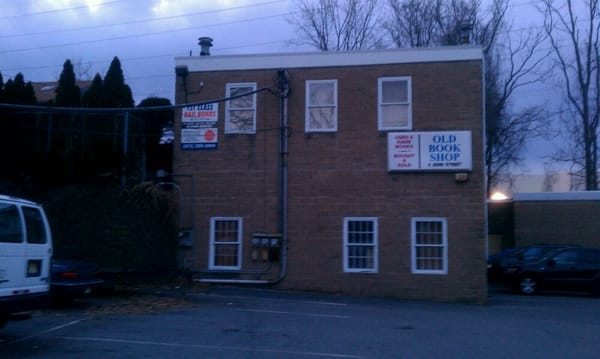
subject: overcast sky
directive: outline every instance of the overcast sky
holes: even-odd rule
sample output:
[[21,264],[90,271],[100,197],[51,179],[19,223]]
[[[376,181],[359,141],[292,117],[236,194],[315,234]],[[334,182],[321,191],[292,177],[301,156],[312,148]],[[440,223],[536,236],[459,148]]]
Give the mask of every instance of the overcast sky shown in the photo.
[[12,78],[20,71],[28,82],[57,81],[65,59],[71,59],[78,71],[86,72],[83,76],[91,79],[97,72],[104,76],[113,57],[118,56],[121,61],[126,81],[131,87],[137,103],[150,95],[174,99],[174,57],[199,53],[197,39],[201,36],[211,36],[214,40],[214,47],[210,50],[215,54],[252,53],[290,51],[295,49],[288,44],[292,34],[286,19],[290,9],[287,0],[46,0],[0,0],[0,71],[5,79]]
[[[212,55],[300,51],[309,49],[290,45],[295,31],[286,20],[294,9],[292,0],[17,0],[0,0],[0,69],[5,81],[21,71],[28,82],[57,81],[65,60],[69,59],[75,64],[76,74],[90,80],[97,72],[104,76],[113,57],[118,56],[121,61],[126,82],[132,89],[136,103],[149,96],[174,98],[174,57],[199,54],[198,36],[210,36],[215,40],[211,51]],[[511,16],[520,28],[534,20],[538,14],[529,0],[512,0]],[[540,156],[547,155],[552,143],[537,143],[530,147],[527,154],[531,169],[542,171]],[[524,89],[518,97],[522,99],[547,99],[555,95],[556,91],[546,85]]]

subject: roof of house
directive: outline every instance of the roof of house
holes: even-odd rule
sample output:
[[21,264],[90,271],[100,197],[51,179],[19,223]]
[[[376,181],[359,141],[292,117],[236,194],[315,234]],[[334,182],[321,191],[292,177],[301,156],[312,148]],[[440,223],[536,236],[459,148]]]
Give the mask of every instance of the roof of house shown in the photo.
[[176,66],[187,66],[189,71],[193,72],[202,71],[244,70],[282,68],[295,68],[341,66],[351,66],[406,63],[482,60],[483,54],[481,46],[460,45],[458,46],[449,46],[425,48],[402,48],[364,51],[327,51],[311,52],[231,55],[175,57]]
[[[33,87],[37,102],[46,104],[50,101],[55,99],[56,93],[56,89],[58,86],[58,82],[54,81],[52,82],[32,82]],[[91,85],[92,81],[88,80],[81,80],[76,82],[82,91]]]

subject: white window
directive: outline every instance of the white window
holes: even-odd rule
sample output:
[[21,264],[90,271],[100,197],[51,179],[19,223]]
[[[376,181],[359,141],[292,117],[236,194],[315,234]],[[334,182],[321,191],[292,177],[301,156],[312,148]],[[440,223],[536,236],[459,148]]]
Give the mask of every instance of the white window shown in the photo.
[[256,83],[232,83],[226,85],[226,98],[236,97],[226,101],[226,110],[225,133],[256,133],[256,93],[247,96],[235,97],[251,92],[256,91]]
[[212,217],[210,224],[210,260],[209,269],[227,269],[236,270],[241,268],[242,226],[242,219],[238,217]]
[[411,77],[387,77],[378,79],[378,130],[410,130],[412,127],[412,102]]
[[411,231],[412,273],[419,274],[447,274],[447,220],[444,218],[412,218]]
[[344,230],[343,228],[344,244],[343,252],[344,258],[344,272],[365,272],[376,273],[378,270],[378,223],[377,218],[369,217],[349,217],[344,219]]
[[313,80],[306,82],[306,99],[305,132],[333,132],[337,131],[337,80]]

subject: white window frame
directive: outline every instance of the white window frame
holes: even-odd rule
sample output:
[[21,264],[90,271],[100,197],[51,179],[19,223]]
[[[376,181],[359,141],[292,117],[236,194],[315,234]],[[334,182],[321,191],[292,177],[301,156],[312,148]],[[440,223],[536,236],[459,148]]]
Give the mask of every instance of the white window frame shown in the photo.
[[[229,100],[225,102],[225,112],[226,116],[225,121],[225,128],[224,130],[225,134],[256,134],[256,103],[257,101],[256,96],[256,92],[251,95],[252,97],[252,108],[231,108],[231,101]],[[252,111],[252,128],[248,130],[235,130],[231,128],[231,110],[243,110]],[[256,91],[257,87],[257,83],[226,83],[226,98],[231,97],[231,90],[235,88],[244,87],[251,87],[252,91]]]
[[[410,76],[402,76],[400,77],[383,77],[378,79],[378,131],[399,130],[412,130],[412,80]],[[383,122],[383,114],[382,107],[387,105],[406,105],[408,108],[408,117],[406,126],[392,126],[384,127]],[[383,103],[383,97],[382,86],[384,82],[407,82],[407,102],[395,102]]]
[[[210,222],[210,233],[209,262],[209,270],[240,270],[242,265],[242,247],[243,225],[243,219],[240,217],[211,217]],[[215,242],[215,227],[217,221],[238,221],[238,226],[237,241],[233,242]],[[215,265],[216,246],[221,245],[229,245],[233,244],[237,245],[237,259],[238,257],[237,265],[231,266]]]
[[[448,234],[447,219],[440,217],[415,217],[411,219],[411,269],[413,274],[447,274],[448,270]],[[423,245],[417,243],[417,222],[441,222],[442,226],[442,245]],[[442,247],[442,254],[441,258],[442,262],[442,269],[422,269],[418,268],[417,247],[426,247],[424,246],[438,247]]]
[[[338,125],[338,91],[337,80],[333,79],[331,80],[307,80],[305,86],[305,132],[336,132]],[[327,105],[314,106],[310,104],[310,86],[313,84],[333,84],[333,104]],[[334,124],[332,128],[312,128],[310,124],[311,114],[309,109],[316,108],[333,108],[333,122]]]
[[[344,272],[355,273],[378,273],[378,217],[345,217],[343,223],[343,268]],[[348,240],[349,235],[348,226],[349,222],[368,222],[373,222],[373,243],[369,244],[351,244]],[[373,268],[351,268],[349,261],[349,247],[352,246],[373,246]]]

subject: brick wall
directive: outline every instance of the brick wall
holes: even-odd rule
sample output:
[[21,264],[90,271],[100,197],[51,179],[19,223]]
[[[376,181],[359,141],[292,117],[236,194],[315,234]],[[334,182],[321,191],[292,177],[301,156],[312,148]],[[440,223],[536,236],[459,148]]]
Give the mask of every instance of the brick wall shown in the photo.
[[[487,296],[485,273],[485,226],[482,124],[482,70],[480,61],[344,67],[289,69],[291,92],[288,109],[291,131],[289,139],[289,256],[287,277],[279,284],[281,288],[443,300],[485,301]],[[257,133],[253,135],[223,135],[224,103],[219,107],[219,149],[215,151],[181,151],[175,142],[174,172],[193,175],[195,243],[189,257],[194,270],[201,272],[208,270],[209,224],[211,216],[240,216],[244,218],[243,261],[245,269],[260,265],[249,261],[249,242],[254,231],[278,232],[279,99],[267,92],[257,96]],[[473,169],[466,183],[456,183],[453,173],[387,173],[387,133],[377,130],[377,78],[388,76],[412,76],[413,131],[471,130],[473,140]],[[444,217],[448,224],[448,275],[411,275],[410,223],[412,217]],[[378,217],[379,227],[379,271],[373,274],[344,273],[342,263],[343,219],[350,216]],[[334,133],[304,133],[305,80],[338,79],[338,130]],[[188,77],[189,84],[205,84],[200,90],[190,89],[188,102],[224,98],[226,82],[257,82],[257,88],[274,86],[275,70],[251,71],[192,72]],[[180,77],[177,84],[177,103],[184,102]],[[176,127],[176,142],[181,128]]]

